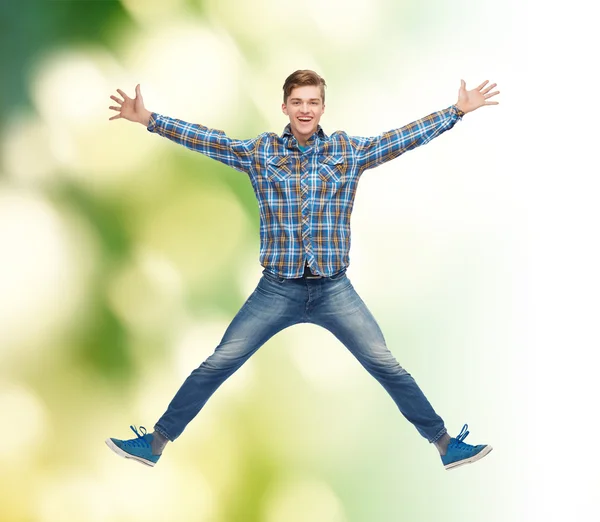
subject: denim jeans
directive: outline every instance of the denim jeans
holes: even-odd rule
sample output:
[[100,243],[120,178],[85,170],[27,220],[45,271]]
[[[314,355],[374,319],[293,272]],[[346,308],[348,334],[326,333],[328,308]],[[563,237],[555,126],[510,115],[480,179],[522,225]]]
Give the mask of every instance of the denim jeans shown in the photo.
[[387,347],[382,333],[376,321],[354,288],[344,270],[334,276],[317,279],[285,279],[272,274],[265,269],[257,287],[234,318],[214,352],[188,376],[172,400],[163,416],[157,422],[154,429],[172,441],[179,437],[187,425],[199,412],[218,387],[237,370],[268,340],[283,329],[298,323],[312,323],[327,329],[345,345],[361,364],[387,391],[401,412],[429,442],[436,442],[446,431],[442,418],[438,416],[412,376],[401,367]]

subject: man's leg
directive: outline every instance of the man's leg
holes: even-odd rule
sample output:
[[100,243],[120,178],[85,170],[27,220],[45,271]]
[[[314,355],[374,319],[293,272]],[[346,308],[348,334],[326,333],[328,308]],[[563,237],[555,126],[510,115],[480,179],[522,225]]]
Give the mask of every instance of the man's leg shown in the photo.
[[330,278],[323,280],[319,297],[315,301],[309,321],[321,325],[333,333],[353,354],[367,370],[388,392],[402,413],[428,441],[434,443],[440,453],[443,465],[448,470],[479,460],[491,451],[492,447],[488,445],[473,446],[465,443],[464,438],[469,434],[466,423],[457,438],[449,437],[443,421],[433,408],[412,377],[401,367],[387,348],[381,331],[374,318],[345,275],[338,278]]
[[212,355],[190,374],[170,403],[167,410],[155,425],[155,430],[172,441],[179,437],[188,423],[194,418],[217,388],[238,369],[267,341],[278,332],[300,321],[302,307],[291,298],[292,294],[283,289],[284,281],[273,276],[267,277],[263,276],[257,287],[232,321],[219,344]]
[[336,280],[328,279],[323,280],[322,291],[310,317],[310,321],[323,327],[332,332],[350,351],[367,371],[384,387],[396,404],[403,416],[413,424],[420,434],[430,442],[436,442],[447,433],[443,420],[435,411],[411,375],[401,367],[387,347],[382,333],[375,319],[353,287],[349,279],[345,275]]
[[264,275],[259,282],[257,287],[234,318],[213,354],[189,375],[175,395],[165,412],[155,425],[153,434],[135,431],[139,438],[128,441],[109,439],[105,442],[118,454],[127,458],[133,458],[151,466],[155,464],[167,440],[173,441],[178,438],[188,424],[199,412],[204,405],[221,384],[237,370],[268,340],[278,332],[300,321],[304,310],[304,301],[299,294],[300,286],[291,287],[286,280],[270,275]]

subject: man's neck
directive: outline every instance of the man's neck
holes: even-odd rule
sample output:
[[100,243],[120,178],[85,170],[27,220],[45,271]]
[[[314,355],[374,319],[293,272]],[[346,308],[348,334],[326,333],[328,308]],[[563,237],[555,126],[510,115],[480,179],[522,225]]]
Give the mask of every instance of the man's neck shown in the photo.
[[301,137],[299,137],[295,135],[295,137],[299,146],[302,147],[308,147],[307,143],[309,138]]

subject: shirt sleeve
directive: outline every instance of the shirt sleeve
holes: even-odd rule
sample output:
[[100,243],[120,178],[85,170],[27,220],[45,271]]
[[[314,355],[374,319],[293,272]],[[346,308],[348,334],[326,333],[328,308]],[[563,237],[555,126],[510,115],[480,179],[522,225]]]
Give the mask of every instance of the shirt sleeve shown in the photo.
[[246,140],[238,140],[230,138],[221,130],[211,129],[202,125],[189,123],[152,112],[147,128],[149,132],[156,133],[173,141],[191,150],[198,152],[240,171],[248,173],[254,150],[256,146],[257,138]]
[[350,137],[350,141],[355,153],[356,160],[361,170],[371,169],[393,159],[410,150],[427,143],[444,132],[452,128],[464,113],[453,105],[444,110],[435,112],[416,121],[397,129],[386,132],[376,137],[367,138],[361,137]]

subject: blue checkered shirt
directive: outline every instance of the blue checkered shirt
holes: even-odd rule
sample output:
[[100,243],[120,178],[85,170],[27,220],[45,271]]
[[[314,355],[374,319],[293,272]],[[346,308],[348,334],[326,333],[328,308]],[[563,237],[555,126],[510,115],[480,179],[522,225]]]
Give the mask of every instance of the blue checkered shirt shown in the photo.
[[392,130],[375,137],[355,137],[338,130],[328,137],[320,126],[307,143],[307,148],[304,152],[300,150],[288,124],[281,136],[268,132],[251,139],[240,140],[228,137],[221,131],[152,113],[147,130],[158,134],[247,174],[258,201],[260,217],[260,264],[270,272],[284,278],[302,278],[306,262],[313,273],[329,277],[348,267],[351,241],[350,217],[360,176],[366,170],[376,167],[428,142],[453,127],[463,114],[456,106],[452,105],[398,129]]

